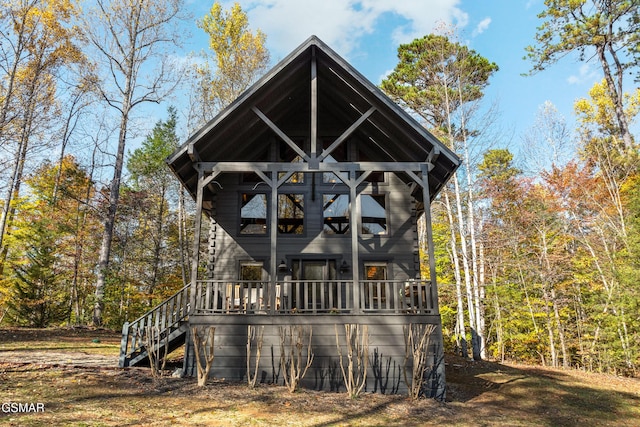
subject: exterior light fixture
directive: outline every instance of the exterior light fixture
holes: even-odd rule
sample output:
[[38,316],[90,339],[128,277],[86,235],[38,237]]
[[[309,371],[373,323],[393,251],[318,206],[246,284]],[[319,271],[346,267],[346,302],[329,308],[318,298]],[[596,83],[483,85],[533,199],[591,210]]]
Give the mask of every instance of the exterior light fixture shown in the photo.
[[340,267],[340,271],[341,273],[345,273],[349,271],[350,269],[350,267],[344,259]]
[[284,260],[281,260],[280,265],[279,263],[278,267],[277,267],[279,272],[286,272],[287,270],[287,265]]

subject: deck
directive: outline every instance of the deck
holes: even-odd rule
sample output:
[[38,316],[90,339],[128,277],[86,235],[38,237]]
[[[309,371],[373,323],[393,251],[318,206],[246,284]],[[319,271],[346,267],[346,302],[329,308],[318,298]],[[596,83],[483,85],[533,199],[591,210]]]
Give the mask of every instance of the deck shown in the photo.
[[214,377],[234,381],[246,381],[247,367],[247,344],[250,328],[259,329],[264,334],[262,355],[259,361],[261,383],[281,383],[279,360],[282,328],[291,325],[304,327],[312,332],[313,364],[302,383],[303,387],[319,390],[338,391],[341,386],[337,341],[344,342],[344,324],[367,325],[369,332],[369,375],[366,391],[387,393],[407,393],[403,374],[411,363],[406,354],[406,328],[411,324],[432,324],[437,326],[428,351],[432,367],[427,380],[431,383],[427,388],[435,396],[444,392],[444,364],[442,358],[440,318],[430,281],[358,281],[346,280],[324,281],[279,281],[275,286],[270,281],[202,280],[197,282],[195,294],[188,285],[153,310],[130,323],[124,324],[120,366],[132,366],[145,361],[145,331],[150,327],[158,327],[171,349],[185,344],[184,374],[195,377],[195,363],[192,343],[189,337],[191,326],[215,326],[215,359],[211,373]]

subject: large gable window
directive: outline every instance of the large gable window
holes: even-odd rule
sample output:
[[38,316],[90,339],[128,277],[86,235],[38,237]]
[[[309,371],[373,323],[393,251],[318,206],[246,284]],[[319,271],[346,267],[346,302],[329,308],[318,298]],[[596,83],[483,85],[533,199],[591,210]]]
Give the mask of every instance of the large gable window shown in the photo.
[[260,193],[256,194],[242,193],[241,197],[240,234],[245,235],[266,235],[267,231],[267,199],[266,194]]
[[278,231],[282,234],[302,234],[304,230],[304,196],[301,194],[278,194]]
[[388,230],[386,196],[383,194],[364,194],[359,197],[361,197],[361,209],[362,213],[361,230],[361,234],[380,235],[386,235]]

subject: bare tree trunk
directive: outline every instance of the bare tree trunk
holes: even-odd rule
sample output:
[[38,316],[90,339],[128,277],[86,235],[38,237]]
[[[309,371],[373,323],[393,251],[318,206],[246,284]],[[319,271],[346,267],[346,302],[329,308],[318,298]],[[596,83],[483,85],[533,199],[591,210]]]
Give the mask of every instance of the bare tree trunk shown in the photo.
[[565,368],[569,368],[569,358],[566,343],[565,335],[564,331],[564,327],[561,320],[559,310],[555,289],[551,286],[550,292],[553,308],[556,325],[558,332],[558,336],[560,343],[563,360],[562,366]]
[[128,97],[125,97],[125,102],[121,119],[116,158],[116,162],[114,168],[114,175],[110,185],[109,200],[109,204],[106,217],[104,221],[104,228],[102,236],[97,275],[96,282],[93,321],[94,326],[101,326],[103,319],[104,302],[106,283],[111,252],[111,247],[115,224],[116,215],[119,201],[120,188],[124,158],[128,120],[129,106]]
[[549,293],[546,287],[543,284],[543,290],[544,310],[546,318],[546,323],[548,335],[549,345],[549,350],[551,357],[551,366],[558,367],[558,361],[556,348],[555,343],[555,339],[553,329],[553,323],[551,317],[550,310],[549,306],[551,302],[549,297]]
[[[148,2],[141,0],[126,1],[122,0],[95,0],[96,10],[92,11],[93,21],[86,23],[85,32],[110,73],[105,81],[110,81],[111,87],[105,84],[96,88],[108,105],[119,113],[120,123],[113,178],[110,184],[108,207],[104,224],[96,282],[93,324],[102,325],[106,282],[111,252],[111,246],[119,200],[119,195],[129,120],[132,109],[141,103],[158,102],[172,91],[180,77],[174,65],[169,66],[166,61],[169,56],[165,50],[159,55],[160,45],[175,45],[180,38],[179,27],[174,24],[182,8],[182,0],[170,0],[163,2]],[[151,75],[142,75],[140,69],[152,60],[158,61],[158,71]],[[170,83],[171,87],[165,90],[164,86]]]
[[13,165],[13,170],[11,178],[3,204],[3,208],[0,217],[0,277],[3,276],[5,263],[8,252],[8,247],[3,240],[6,234],[15,214],[15,207],[13,202],[19,198],[20,191],[32,128],[34,116],[35,100],[35,91],[36,77],[34,76],[30,89],[27,103],[24,113],[24,123],[21,130],[19,143]]
[[605,46],[599,44],[596,48],[597,54],[601,64],[605,79],[607,83],[607,88],[614,104],[616,118],[624,144],[626,149],[633,149],[633,137],[630,130],[627,118],[624,109],[624,96],[622,80],[624,74],[624,70],[617,57],[617,53],[610,44],[609,48],[609,52],[614,60],[616,67],[616,74],[619,80],[615,82],[608,62],[606,58]]
[[[197,376],[198,386],[202,387],[205,386],[214,360],[215,340],[215,327],[203,327],[193,326],[191,330],[195,353],[197,372]],[[202,330],[202,334],[200,334],[200,330]]]
[[467,307],[472,339],[472,354],[474,360],[481,360],[478,339],[476,316],[475,310],[473,289],[471,284],[472,280],[467,245],[466,233],[462,210],[462,206],[460,190],[458,179],[458,174],[454,173],[452,179],[454,186],[454,191],[456,202],[458,232],[460,240],[460,246],[462,255],[461,259],[463,264],[464,278],[467,300]]
[[462,290],[462,282],[456,242],[455,231],[452,209],[449,197],[449,192],[446,188],[444,191],[445,205],[447,212],[449,222],[451,255],[452,257],[456,287],[457,306],[456,315],[456,340],[458,343],[462,357],[468,358],[468,347],[466,337],[466,331],[464,319],[464,306]]

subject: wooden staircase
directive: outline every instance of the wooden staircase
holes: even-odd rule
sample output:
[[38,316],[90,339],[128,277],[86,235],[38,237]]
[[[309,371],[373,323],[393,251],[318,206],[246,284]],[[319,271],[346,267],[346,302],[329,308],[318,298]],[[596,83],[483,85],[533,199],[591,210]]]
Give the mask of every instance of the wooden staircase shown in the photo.
[[188,329],[189,298],[191,285],[187,285],[179,291],[151,310],[132,322],[125,322],[122,331],[122,337],[119,361],[119,368],[148,364],[149,360],[147,345],[147,335],[151,327],[159,338],[156,343],[157,354],[168,354],[184,344]]

